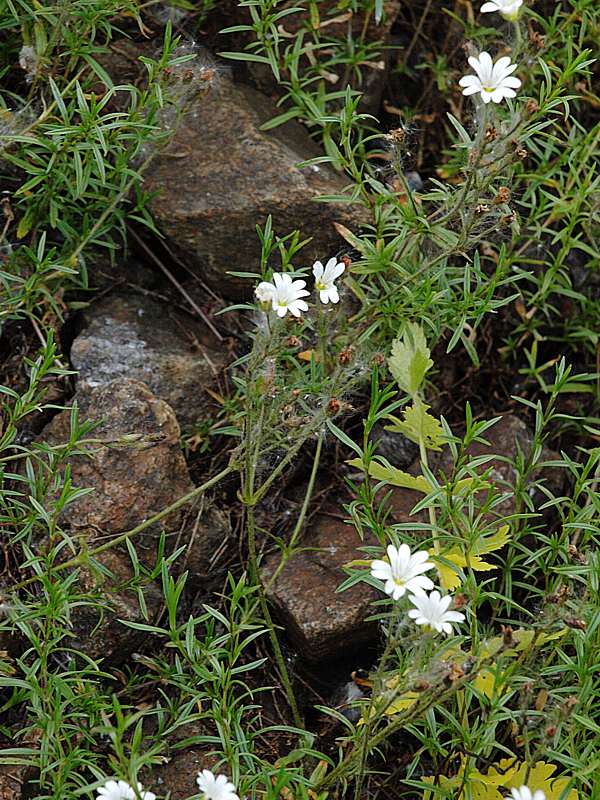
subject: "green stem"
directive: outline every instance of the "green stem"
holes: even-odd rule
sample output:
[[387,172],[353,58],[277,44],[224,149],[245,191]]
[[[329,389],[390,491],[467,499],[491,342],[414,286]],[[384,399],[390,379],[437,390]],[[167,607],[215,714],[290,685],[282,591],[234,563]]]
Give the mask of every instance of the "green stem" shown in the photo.
[[[440,556],[440,546],[439,539],[437,535],[437,519],[435,509],[432,505],[429,505],[428,510],[428,514],[432,532],[432,541],[435,555]],[[427,451],[426,445],[422,437],[420,437],[419,446],[421,464],[428,468],[429,467]],[[414,402],[420,402],[419,398],[414,398]]]
[[[287,549],[292,551],[303,526],[312,496],[316,479],[322,449],[323,439],[323,434],[321,434],[318,440],[314,458],[313,465],[302,507]],[[265,587],[265,592],[269,591],[281,573],[287,562],[287,559],[282,558],[279,564],[271,577]]]
[[[268,606],[265,589],[260,578],[256,540],[255,507],[259,499],[258,493],[267,489],[264,483],[256,493],[254,487],[256,472],[256,465],[260,458],[260,447],[262,442],[266,407],[261,397],[259,413],[256,426],[253,425],[251,412],[247,414],[245,429],[245,462],[242,475],[242,489],[241,496],[246,508],[246,526],[248,538],[249,562],[249,571],[251,580],[258,590],[258,598],[263,618],[267,626],[280,678],[284,688],[296,727],[302,728],[303,724],[285,661]],[[282,469],[286,458],[277,466]],[[270,476],[271,480],[277,472],[277,468]],[[249,412],[256,408],[252,402]]]
[[[284,687],[296,727],[302,728],[303,724],[285,661],[268,606],[265,589],[260,578],[258,567],[258,560],[256,544],[256,531],[254,511],[254,503],[247,503],[246,508],[246,524],[248,537],[250,578],[257,587],[260,605],[263,617],[267,625],[272,646],[280,678]],[[250,465],[247,470],[247,475],[253,484],[254,470]],[[245,494],[251,493],[251,485],[245,487]]]
[[[395,732],[406,727],[411,720],[422,719],[427,711],[435,705],[442,705],[460,689],[465,685],[475,680],[483,668],[495,662],[502,651],[502,650],[479,660],[472,671],[455,681],[447,688],[436,685],[425,692],[413,706],[391,717],[389,722],[382,729],[371,736],[368,741],[368,753],[372,753],[387,739]],[[332,786],[339,780],[349,781],[355,769],[356,762],[362,762],[362,748],[356,748],[346,754],[333,770],[312,788],[317,795],[327,787]],[[525,653],[532,653],[531,647]]]

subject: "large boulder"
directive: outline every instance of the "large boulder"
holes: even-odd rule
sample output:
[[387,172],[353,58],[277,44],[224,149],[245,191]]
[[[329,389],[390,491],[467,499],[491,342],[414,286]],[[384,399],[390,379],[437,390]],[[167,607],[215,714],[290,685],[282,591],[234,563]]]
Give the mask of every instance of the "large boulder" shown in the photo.
[[360,583],[341,593],[335,591],[346,576],[342,568],[345,564],[361,556],[358,549],[363,543],[353,527],[326,515],[321,515],[314,520],[302,541],[302,546],[308,549],[295,553],[275,580],[271,581],[280,561],[278,553],[268,557],[262,568],[262,578],[267,588],[267,595],[291,640],[303,657],[313,662],[337,656],[342,652],[350,652],[375,639],[377,635],[377,625],[365,620],[372,611],[371,604],[378,594],[370,585]]
[[281,237],[298,228],[313,241],[301,252],[305,263],[330,256],[340,243],[334,227],[336,221],[353,228],[363,212],[345,203],[315,203],[318,196],[341,194],[349,181],[326,165],[298,166],[300,162],[321,154],[298,123],[289,123],[272,131],[261,131],[261,125],[281,112],[270,99],[248,86],[234,84],[223,76],[208,93],[194,101],[191,109],[184,117],[170,145],[157,156],[146,178],[146,189],[156,193],[150,207],[158,228],[168,237],[170,244],[196,273],[212,288],[227,297],[236,298],[250,296],[253,282],[227,275],[227,271],[255,272],[259,270],[261,246],[255,229],[272,215],[274,231]]
[[144,295],[132,294],[127,296],[110,294],[85,310],[83,331],[74,339],[71,350],[71,361],[78,374],[78,388],[97,388],[117,378],[132,378],[145,383],[152,392],[171,406],[182,428],[189,428],[197,421],[209,419],[211,399],[206,390],[215,384],[226,363],[226,353],[212,333],[192,319]]

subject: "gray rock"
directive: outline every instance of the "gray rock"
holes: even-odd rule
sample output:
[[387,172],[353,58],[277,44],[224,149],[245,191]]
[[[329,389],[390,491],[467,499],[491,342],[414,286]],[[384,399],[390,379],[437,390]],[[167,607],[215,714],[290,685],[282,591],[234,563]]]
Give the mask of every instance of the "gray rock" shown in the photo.
[[262,578],[268,588],[268,596],[293,643],[306,660],[317,661],[337,656],[343,651],[350,651],[374,639],[378,633],[376,623],[364,621],[372,611],[371,604],[378,594],[371,586],[361,583],[342,593],[336,593],[336,589],[346,576],[341,567],[348,562],[361,556],[357,548],[363,544],[354,528],[334,518],[323,515],[314,520],[302,542],[303,546],[311,549],[294,554],[273,584],[269,587],[269,582],[279,563],[279,554],[272,555],[266,560],[262,569]]
[[349,181],[325,165],[298,168],[298,163],[321,153],[298,123],[289,123],[272,131],[261,131],[259,126],[281,112],[270,99],[247,86],[235,85],[227,78],[222,78],[207,95],[196,99],[169,146],[157,156],[146,178],[146,189],[157,193],[150,206],[157,225],[186,262],[208,285],[223,295],[234,298],[251,296],[253,281],[227,276],[227,270],[258,272],[261,247],[256,231],[257,224],[264,226],[268,215],[272,215],[274,231],[281,237],[298,228],[313,240],[302,252],[302,262],[309,263],[316,257],[325,258],[338,248],[340,241],[333,225],[336,221],[352,228],[363,218],[363,210],[345,204],[313,202],[319,195],[341,194]]
[[190,428],[195,422],[209,418],[211,400],[205,389],[213,385],[226,364],[226,354],[222,348],[218,349],[216,340],[204,326],[152,299],[141,295],[133,294],[128,296],[112,295],[104,298],[85,311],[85,328],[74,341],[71,350],[71,362],[79,372],[78,385],[93,388],[104,386],[115,378],[132,378],[145,383],[155,395],[169,403],[174,410],[181,428]]
[[378,423],[374,427],[371,438],[377,442],[377,454],[384,457],[393,466],[405,470],[413,463],[419,452],[418,446],[402,434],[387,431],[384,424]]

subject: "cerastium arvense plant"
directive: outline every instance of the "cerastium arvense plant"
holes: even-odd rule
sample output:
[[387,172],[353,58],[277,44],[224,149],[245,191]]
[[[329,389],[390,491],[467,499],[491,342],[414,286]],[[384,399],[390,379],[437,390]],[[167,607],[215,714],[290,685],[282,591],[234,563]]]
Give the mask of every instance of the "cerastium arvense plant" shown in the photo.
[[[383,48],[366,37],[370,23],[386,13],[381,0],[343,0],[331,6],[308,0],[300,29],[290,36],[285,21],[297,11],[279,0],[242,2],[252,21],[230,32],[250,37],[249,47],[235,58],[268,66],[281,89],[282,112],[269,126],[299,118],[325,147],[313,167],[326,162],[349,176],[347,192],[320,201],[352,203],[361,209],[363,228],[338,228],[348,248],[307,268],[300,232],[278,237],[270,220],[258,220],[263,259],[251,275],[256,301],[235,308],[251,322],[251,348],[233,364],[230,429],[238,439],[219,471],[168,508],[130,530],[88,549],[63,525],[60,513],[88,490],[72,484],[69,460],[102,447],[145,447],[143,440],[103,441],[73,407],[70,439],[55,446],[27,439],[27,424],[56,410],[45,389],[69,373],[50,333],[66,308],[65,290],[87,284],[99,247],[116,254],[131,219],[151,226],[140,179],[170,135],[192,92],[209,91],[212,71],[166,28],[162,53],[148,60],[146,86],[114,85],[101,59],[119,26],[137,15],[136,4],[101,0],[40,4],[10,0],[0,25],[3,68],[22,70],[14,87],[2,80],[0,132],[6,199],[2,240],[2,319],[5,325],[29,321],[41,342],[41,352],[27,362],[27,386],[20,391],[4,387],[0,506],[10,569],[26,573],[2,588],[1,634],[19,635],[18,646],[1,655],[2,708],[0,765],[28,766],[28,797],[62,799],[151,800],[162,796],[156,769],[194,745],[205,759],[195,779],[196,797],[320,800],[393,791],[404,797],[559,800],[600,796],[598,777],[598,519],[599,449],[579,442],[577,452],[550,453],[546,441],[559,427],[598,436],[598,424],[564,399],[593,393],[598,376],[543,353],[549,322],[557,318],[565,298],[583,310],[560,334],[578,356],[596,351],[592,295],[573,286],[568,269],[573,250],[593,258],[598,180],[590,167],[598,148],[598,130],[578,122],[578,94],[593,65],[585,45],[599,28],[598,12],[583,0],[544,16],[516,1],[484,3],[481,28],[472,25],[471,75],[461,79],[469,110],[447,117],[453,148],[444,170],[453,180],[430,179],[426,191],[416,191],[406,175],[408,135],[403,123],[386,132],[361,109],[359,92],[369,70],[377,69]],[[359,697],[342,710],[322,707],[337,723],[337,737],[323,743],[305,721],[294,669],[267,601],[269,590],[302,547],[323,475],[336,447],[343,453],[351,498],[344,506],[348,521],[364,540],[339,591],[366,582],[380,593],[373,607],[382,643]],[[486,323],[515,304],[520,317],[506,335],[504,359],[527,357],[521,372],[542,394],[518,400],[533,425],[532,441],[511,460],[511,481],[500,479],[493,455],[472,456],[499,420],[466,404],[461,425],[434,411],[441,360],[460,347],[481,367]],[[192,605],[186,573],[177,575],[180,553],[159,536],[152,564],[138,559],[135,538],[178,508],[225,485],[239,501],[241,548],[248,567],[226,576],[212,602]],[[124,623],[148,640],[142,650],[118,668],[90,658],[74,643],[73,620],[82,609],[109,610],[101,587],[83,591],[80,575],[107,576],[103,554],[126,546],[134,572],[123,588],[138,598],[143,620]],[[308,459],[304,490],[283,533],[266,523],[290,469]],[[419,447],[419,469],[399,470],[378,451],[380,426]],[[415,492],[410,522],[391,521],[393,490]],[[329,36],[331,19],[364,14],[358,38]],[[147,615],[145,592],[158,582],[165,602],[157,620]],[[532,23],[542,28],[546,42],[533,53]],[[266,551],[278,554],[274,569],[263,570]],[[177,79],[184,64],[194,80]]]

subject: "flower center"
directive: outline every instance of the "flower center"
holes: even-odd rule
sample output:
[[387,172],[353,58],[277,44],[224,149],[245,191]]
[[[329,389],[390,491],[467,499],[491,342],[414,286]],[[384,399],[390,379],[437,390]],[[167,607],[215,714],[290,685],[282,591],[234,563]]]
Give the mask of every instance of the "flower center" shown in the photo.
[[483,87],[485,92],[491,93],[495,91],[495,87]]
[[322,280],[318,280],[317,282],[316,280],[316,286],[317,290],[322,291],[326,290],[327,286]]

